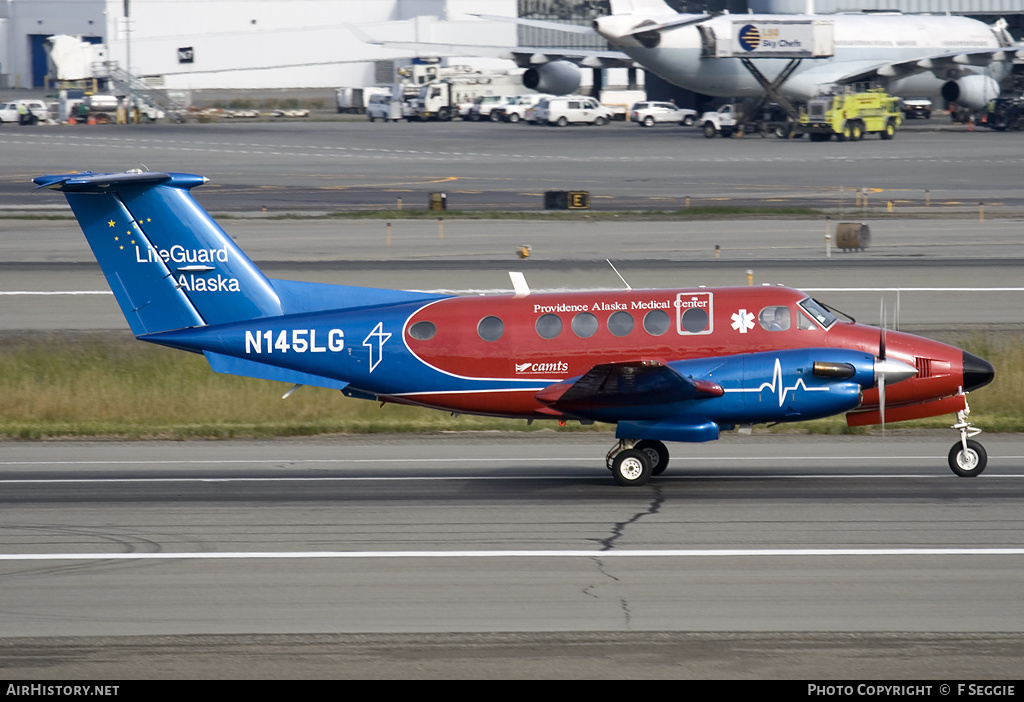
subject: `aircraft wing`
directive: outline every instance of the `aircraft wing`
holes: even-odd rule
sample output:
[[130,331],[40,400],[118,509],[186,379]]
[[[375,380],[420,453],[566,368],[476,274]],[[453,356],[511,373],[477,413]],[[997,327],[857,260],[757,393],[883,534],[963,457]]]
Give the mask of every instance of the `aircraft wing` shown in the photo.
[[[836,77],[834,83],[845,84],[875,80],[888,80],[901,78],[929,71],[940,77],[946,74],[949,70],[962,68],[966,66],[985,66],[995,62],[1024,59],[1024,44],[1006,47],[971,50],[924,56],[895,62],[883,62],[863,67]],[[834,68],[841,68],[843,64],[835,64]]]
[[366,39],[368,43],[395,50],[416,52],[421,54],[428,49],[431,55],[470,56],[511,59],[520,67],[527,67],[559,60],[567,60],[592,68],[633,67],[637,64],[623,52],[547,47],[526,47],[520,46],[514,48],[484,45],[419,42],[406,42]]
[[[592,27],[546,20],[539,20],[482,14],[475,14],[475,16],[486,20],[513,23],[518,25],[584,35],[598,36],[598,34]],[[712,18],[711,14],[679,14],[673,13],[671,17],[661,22],[649,20],[640,23],[633,33],[639,33],[657,31],[700,23]]]
[[629,406],[657,405],[705,397],[716,397],[724,394],[723,388],[714,382],[685,377],[664,363],[657,361],[635,361],[596,365],[577,379],[551,385],[536,394],[536,399],[546,404],[552,409],[563,411]]

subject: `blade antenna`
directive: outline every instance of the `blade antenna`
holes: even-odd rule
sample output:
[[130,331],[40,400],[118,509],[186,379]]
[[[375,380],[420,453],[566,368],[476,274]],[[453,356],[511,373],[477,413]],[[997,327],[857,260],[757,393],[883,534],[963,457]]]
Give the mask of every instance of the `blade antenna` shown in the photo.
[[632,291],[632,288],[612,263],[609,258],[605,260],[620,279],[626,287],[627,290]]

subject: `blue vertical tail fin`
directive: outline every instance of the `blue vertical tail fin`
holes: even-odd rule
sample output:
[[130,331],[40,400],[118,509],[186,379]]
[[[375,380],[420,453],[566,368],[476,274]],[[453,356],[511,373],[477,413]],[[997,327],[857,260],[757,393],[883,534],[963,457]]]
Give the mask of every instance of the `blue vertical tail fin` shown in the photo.
[[135,336],[197,326],[219,324],[282,314],[281,302],[271,283],[190,194],[190,189],[207,181],[200,175],[132,171],[118,174],[88,173],[40,176],[33,181],[39,186],[63,191]]

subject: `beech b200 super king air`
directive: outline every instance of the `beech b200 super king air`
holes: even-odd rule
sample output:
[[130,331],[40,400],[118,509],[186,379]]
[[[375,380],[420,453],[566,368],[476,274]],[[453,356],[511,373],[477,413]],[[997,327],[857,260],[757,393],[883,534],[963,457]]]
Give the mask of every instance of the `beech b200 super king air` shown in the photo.
[[792,422],[845,413],[851,426],[957,413],[960,436],[948,455],[951,469],[960,476],[976,476],[985,469],[986,452],[972,437],[980,431],[968,422],[967,393],[992,381],[995,372],[988,362],[954,347],[919,337],[840,320],[828,308],[797,290],[781,287],[708,288],[533,294],[521,284],[515,294],[469,297],[268,279],[194,199],[190,190],[207,179],[191,174],[131,171],[113,174],[79,173],[36,177],[37,186],[63,191],[136,338],[204,355],[215,372],[338,389],[349,397],[489,416],[615,424],[618,442],[608,453],[607,466],[621,485],[642,485],[669,465],[665,441],[700,442],[718,439],[720,431],[764,423]]

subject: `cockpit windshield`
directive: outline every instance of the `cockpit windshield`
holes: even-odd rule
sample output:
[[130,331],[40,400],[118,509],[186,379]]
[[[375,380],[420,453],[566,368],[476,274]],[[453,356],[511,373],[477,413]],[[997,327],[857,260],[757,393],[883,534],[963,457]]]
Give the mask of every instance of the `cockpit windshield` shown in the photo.
[[811,317],[827,330],[837,321],[837,317],[830,312],[823,306],[809,297],[798,303]]

